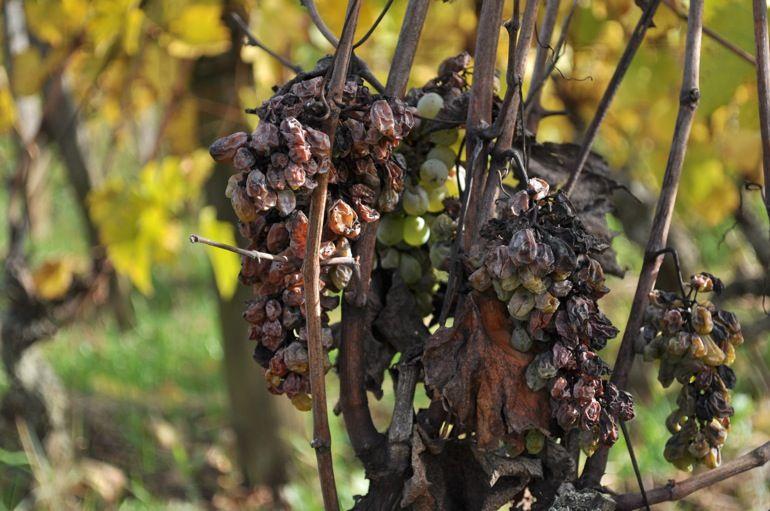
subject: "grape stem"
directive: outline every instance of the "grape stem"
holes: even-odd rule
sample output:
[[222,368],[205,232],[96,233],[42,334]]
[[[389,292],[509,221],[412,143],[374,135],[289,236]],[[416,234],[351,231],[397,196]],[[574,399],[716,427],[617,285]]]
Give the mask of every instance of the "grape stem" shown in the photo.
[[[671,480],[664,486],[647,491],[647,501],[652,505],[669,501],[675,501],[683,498],[698,490],[730,478],[747,471],[763,466],[770,461],[770,442],[767,442],[753,450],[717,468],[699,474],[679,482]],[[644,504],[644,498],[641,493],[626,493],[614,497],[618,510],[631,510],[641,508]]]
[[[644,254],[653,254],[665,248],[672,217],[689,136],[700,96],[698,88],[702,34],[703,0],[692,0],[690,6],[684,63],[683,78],[680,93],[680,104],[670,151],[661,189],[646,248]],[[626,389],[630,371],[634,358],[634,343],[642,324],[649,294],[654,287],[663,257],[663,254],[652,257],[646,256],[643,263],[625,330],[618,352],[611,379],[620,389]],[[595,454],[588,459],[581,478],[583,486],[598,486],[607,464],[608,448],[600,447]]]
[[[212,240],[192,233],[189,238],[190,242],[203,244],[235,253],[247,257],[258,260],[266,260],[284,262],[290,262],[289,258],[285,256],[272,254],[253,250],[244,249]],[[320,261],[320,266],[347,265],[358,266],[358,260],[353,257],[335,257]]]

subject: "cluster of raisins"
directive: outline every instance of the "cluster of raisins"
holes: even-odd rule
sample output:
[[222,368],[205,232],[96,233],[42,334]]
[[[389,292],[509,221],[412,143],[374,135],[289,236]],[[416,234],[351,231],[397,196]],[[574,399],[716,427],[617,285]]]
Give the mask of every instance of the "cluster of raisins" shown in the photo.
[[379,220],[380,213],[394,210],[403,191],[404,159],[392,151],[415,124],[413,109],[400,100],[375,96],[358,80],[349,80],[344,87],[334,142],[321,129],[329,114],[324,76],[291,81],[257,109],[260,121],[253,133],[238,132],[215,141],[209,150],[216,161],[231,163],[235,170],[226,190],[239,221],[239,233],[250,242],[246,248],[279,256],[277,260],[243,258],[240,281],[253,288],[254,296],[243,315],[250,324],[250,338],[256,342],[255,358],[265,369],[268,388],[272,393],[287,394],[297,408],[307,410],[311,407],[302,267],[305,254],[310,199],[320,174],[329,174],[329,188],[323,237],[319,257],[322,262],[321,282],[322,296],[323,344],[327,351],[333,347],[333,337],[328,324],[328,311],[338,306],[340,291],[347,286],[353,271],[349,265],[322,265],[328,258],[351,256],[350,241],[358,237],[363,223]]
[[525,375],[528,386],[535,391],[546,388],[550,391],[552,415],[559,430],[554,433],[560,437],[577,427],[581,447],[590,455],[600,444],[611,445],[618,439],[618,420],[630,420],[635,416],[631,396],[608,381],[609,368],[597,354],[618,331],[598,308],[597,300],[608,292],[601,264],[589,255],[605,248],[600,242],[587,233],[567,198],[561,193],[549,194],[549,185],[541,179],[531,178],[526,190],[520,190],[504,201],[499,217],[488,222],[482,230],[483,243],[474,248],[467,258],[470,274],[469,283],[478,292],[494,292],[507,306],[513,325],[510,343],[515,350],[534,353],[534,360],[528,365]]
[[721,460],[721,448],[725,441],[733,413],[729,391],[735,387],[736,377],[730,366],[735,358],[735,348],[744,342],[740,325],[735,314],[719,309],[708,300],[698,300],[698,294],[721,290],[722,282],[711,274],[701,273],[690,278],[686,296],[654,289],[650,294],[648,307],[645,314],[645,323],[640,332],[636,349],[643,352],[645,360],[660,359],[658,379],[667,388],[676,379],[682,386],[677,402],[677,408],[667,418],[666,424],[671,434],[664,451],[665,459],[684,471],[697,462],[711,468],[718,466]]
[[460,186],[464,186],[465,170],[458,163],[457,151],[461,130],[455,121],[447,122],[441,121],[452,115],[453,104],[461,99],[463,92],[469,90],[468,71],[471,62],[468,53],[462,53],[444,61],[439,67],[437,76],[422,87],[410,90],[406,98],[408,104],[415,107],[419,122],[397,149],[407,162],[404,193],[397,209],[383,216],[378,228],[379,254],[380,265],[384,270],[396,270],[412,291],[422,315],[426,316],[434,312],[434,295],[441,281],[445,279],[452,250],[452,242],[457,227],[458,201]]

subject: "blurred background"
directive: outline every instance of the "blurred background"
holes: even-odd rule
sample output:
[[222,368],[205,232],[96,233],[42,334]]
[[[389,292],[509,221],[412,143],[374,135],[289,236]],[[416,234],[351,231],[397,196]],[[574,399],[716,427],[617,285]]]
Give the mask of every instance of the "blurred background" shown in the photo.
[[[223,194],[229,172],[215,167],[206,149],[217,136],[255,125],[256,117],[242,112],[257,105],[294,74],[257,47],[240,47],[243,34],[226,23],[225,13],[238,11],[262,43],[306,70],[332,49],[296,0],[2,0],[0,92],[0,252],[5,263],[1,290],[3,370],[0,375],[0,509],[321,509],[310,435],[310,415],[295,411],[285,398],[267,395],[261,370],[253,361],[241,312],[247,291],[237,284],[238,256],[186,243],[191,232],[236,245],[231,209]],[[691,137],[671,237],[686,274],[707,269],[728,283],[722,301],[740,316],[748,342],[738,351],[734,425],[723,454],[728,460],[770,438],[770,324],[762,296],[770,260],[770,243],[760,193],[744,183],[761,182],[761,155],[754,69],[750,59],[705,37],[701,79],[702,98]],[[627,277],[611,279],[603,307],[623,330],[677,113],[685,26],[679,15],[687,6],[673,0],[662,5],[603,125],[595,149],[608,160],[615,174],[644,204],[619,194],[611,226],[620,233],[613,243]],[[544,107],[565,113],[542,120],[538,141],[579,142],[641,11],[631,0],[579,1],[565,51],[544,91]],[[686,476],[664,462],[665,418],[673,407],[677,389],[663,390],[656,380],[657,366],[645,363],[632,376],[639,417],[630,424],[645,483],[650,486]],[[411,78],[415,86],[432,78],[440,61],[463,50],[473,51],[478,1],[432,2]],[[770,471],[764,467],[660,509],[769,509]],[[737,47],[753,55],[752,13],[749,1],[710,0],[706,5],[705,25]],[[407,1],[396,0],[370,40],[356,52],[384,82]],[[344,508],[368,487],[338,416],[332,422],[335,469]],[[604,483],[620,491],[636,489],[623,441],[614,450]],[[329,26],[338,34],[345,14],[342,1],[318,0],[318,8]],[[362,35],[384,7],[384,0],[365,1],[359,26]],[[371,398],[378,426],[387,425],[388,391],[381,401]],[[333,371],[327,378],[332,409],[338,384]],[[499,67],[504,70],[507,40],[501,36]],[[662,285],[672,285],[672,274],[664,268]],[[608,347],[605,359],[612,361],[617,342]],[[572,4],[564,1],[559,20]],[[418,404],[428,401],[418,390]]]

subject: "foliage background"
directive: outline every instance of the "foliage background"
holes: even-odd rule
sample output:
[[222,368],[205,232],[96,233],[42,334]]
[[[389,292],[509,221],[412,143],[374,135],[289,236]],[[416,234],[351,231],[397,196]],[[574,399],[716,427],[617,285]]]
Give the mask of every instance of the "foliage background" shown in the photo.
[[[272,86],[291,77],[291,73],[255,47],[240,52],[249,76],[231,77],[239,86],[237,96],[214,101],[195,94],[195,64],[230,49],[230,34],[220,16],[233,6],[249,13],[251,30],[268,46],[307,69],[331,50],[297,1],[258,0],[230,3],[213,0],[26,0],[24,6],[30,33],[46,50],[33,47],[11,60],[4,48],[4,71],[0,71],[0,173],[10,176],[17,158],[13,142],[20,115],[19,98],[41,96],[46,81],[60,72],[79,114],[70,121],[81,137],[93,184],[85,207],[128,292],[135,319],[130,329],[122,328],[107,310],[61,331],[43,350],[73,398],[72,433],[81,454],[118,466],[125,476],[122,492],[109,505],[125,509],[280,507],[320,509],[307,416],[287,418],[281,409],[272,426],[286,440],[288,479],[272,496],[267,484],[241,489],[224,382],[219,300],[233,296],[239,264],[237,257],[192,246],[185,241],[189,232],[235,243],[232,225],[218,218],[210,198],[224,192],[214,188],[213,169],[199,133],[219,130],[224,121],[254,126],[255,117],[241,114],[270,95]],[[700,103],[686,159],[672,236],[688,273],[706,269],[729,281],[761,277],[762,267],[746,230],[736,225],[736,212],[766,226],[758,192],[740,191],[743,181],[761,182],[756,86],[753,68],[706,37],[704,41]],[[614,242],[622,264],[629,269],[625,280],[612,278],[604,305],[616,325],[623,326],[634,288],[650,211],[663,173],[677,109],[684,35],[683,22],[663,5],[602,127],[596,148],[645,205],[622,198],[613,226],[621,232]],[[544,119],[538,133],[539,141],[579,141],[641,11],[631,0],[580,1],[556,78],[545,87],[544,106],[569,113]],[[88,263],[88,229],[53,139],[42,147],[41,169],[30,188],[33,235],[29,243],[39,294],[55,298]],[[770,436],[768,363],[770,356],[767,330],[762,329],[739,350],[735,425],[724,454],[729,459]],[[650,365],[633,376],[639,411],[631,429],[647,486],[681,476],[662,459],[666,418],[675,396],[659,388]],[[473,47],[477,4],[469,0],[432,1],[411,79],[416,86],[430,78],[441,59]],[[770,503],[769,472],[765,469],[697,494],[671,509],[766,509]],[[710,0],[706,7],[706,25],[753,54],[751,7],[746,1]],[[406,3],[397,0],[373,37],[357,52],[384,81]],[[363,474],[350,449],[339,417],[332,419],[338,482],[345,507],[367,489]],[[618,489],[635,488],[623,441],[613,451],[605,483]],[[731,302],[746,326],[763,319],[761,299],[744,295]],[[330,27],[339,33],[345,12],[338,1],[322,0],[317,5]],[[0,468],[31,472],[25,452],[2,450]],[[362,34],[381,10],[384,0],[365,1],[360,24]],[[109,499],[93,489],[78,490],[87,509],[103,508]],[[0,487],[0,507],[11,507],[24,496],[17,485]],[[60,491],[55,468],[36,483],[43,493]],[[375,405],[375,419],[386,425],[387,396]],[[501,37],[499,65],[504,70],[507,40]],[[337,376],[327,378],[334,397]],[[0,247],[7,246],[7,232],[1,230]],[[5,212],[7,197],[0,191],[0,205]]]

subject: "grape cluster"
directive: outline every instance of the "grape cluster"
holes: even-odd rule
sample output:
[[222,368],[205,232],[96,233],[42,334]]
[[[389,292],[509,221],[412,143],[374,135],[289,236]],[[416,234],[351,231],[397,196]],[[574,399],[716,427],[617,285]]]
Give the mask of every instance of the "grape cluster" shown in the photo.
[[399,153],[404,156],[407,166],[403,196],[396,210],[383,216],[378,228],[379,254],[381,268],[396,271],[412,290],[423,317],[433,312],[433,296],[438,284],[445,276],[452,250],[452,243],[457,226],[458,201],[460,186],[464,184],[465,169],[457,163],[458,157],[455,147],[459,141],[461,131],[454,122],[450,123],[444,121],[454,102],[460,101],[463,91],[468,90],[467,71],[470,65],[470,57],[466,52],[446,60],[439,66],[438,75],[421,88],[412,89],[407,96],[406,102],[415,107],[418,119],[417,125],[399,147]]
[[658,379],[667,388],[676,379],[682,386],[677,401],[677,407],[665,421],[671,434],[664,451],[665,458],[683,471],[697,462],[711,468],[718,466],[721,460],[721,448],[726,439],[734,409],[730,404],[730,390],[735,387],[736,377],[730,366],[735,358],[735,348],[744,342],[737,316],[732,313],[719,309],[711,301],[697,299],[700,293],[719,292],[722,287],[721,281],[709,273],[700,273],[690,278],[686,295],[656,290],[650,293],[644,323],[638,339],[637,349],[643,352],[645,360],[660,359]]
[[352,275],[352,268],[344,265],[323,265],[323,261],[333,257],[351,256],[350,240],[355,239],[361,231],[361,224],[377,220],[382,212],[393,211],[403,190],[404,160],[392,151],[414,126],[413,109],[400,100],[375,96],[358,80],[349,80],[344,87],[334,144],[321,129],[329,113],[324,78],[320,77],[291,81],[257,109],[260,121],[253,133],[238,132],[219,139],[211,145],[210,152],[215,161],[232,163],[235,170],[228,183],[226,193],[238,218],[239,231],[249,242],[248,248],[278,256],[277,260],[243,258],[239,280],[253,289],[254,297],[247,305],[244,317],[250,325],[250,339],[256,341],[254,357],[266,370],[265,375],[269,391],[278,394],[285,393],[297,408],[307,410],[311,407],[302,266],[305,255],[310,197],[317,184],[317,175],[329,173],[329,188],[324,230],[319,256],[322,263],[321,281],[322,341],[327,351],[333,347],[333,336],[328,324],[328,312],[339,304],[339,291],[346,287]]
[[587,232],[563,193],[549,194],[549,185],[541,179],[531,178],[526,190],[520,190],[506,200],[499,217],[489,221],[482,230],[483,244],[477,245],[467,258],[470,285],[479,293],[493,293],[506,304],[513,323],[510,345],[518,351],[533,353],[534,357],[525,371],[526,384],[534,391],[546,389],[550,392],[552,416],[558,428],[554,433],[559,437],[577,428],[581,447],[590,455],[600,444],[611,445],[618,439],[618,420],[630,420],[635,416],[631,396],[608,381],[609,368],[597,354],[618,331],[598,308],[597,300],[608,292],[602,266],[590,255],[606,248]]

